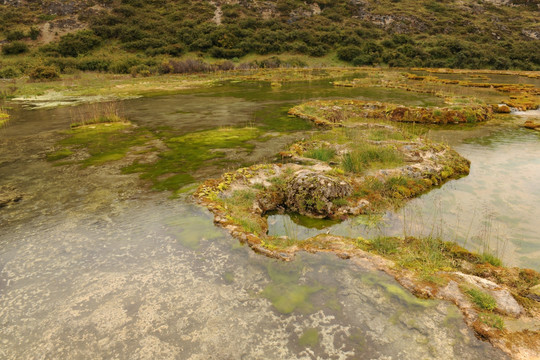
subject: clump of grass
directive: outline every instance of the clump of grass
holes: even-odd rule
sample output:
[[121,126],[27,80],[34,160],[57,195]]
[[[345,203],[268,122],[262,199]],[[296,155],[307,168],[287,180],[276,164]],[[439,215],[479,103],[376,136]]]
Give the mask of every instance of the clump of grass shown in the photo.
[[337,206],[344,206],[348,205],[348,201],[346,199],[342,198],[338,198],[333,200],[332,199],[332,203]]
[[352,151],[346,154],[342,157],[341,166],[347,172],[360,173],[369,168],[385,168],[400,165],[403,161],[401,154],[394,148],[390,146],[379,146],[363,143],[361,143]]
[[405,138],[404,134],[398,131],[387,129],[373,129],[369,131],[367,135],[369,140],[377,141],[392,140],[405,140]]
[[474,288],[470,288],[465,291],[469,296],[475,305],[482,309],[491,311],[495,309],[497,305],[495,299],[490,295],[480,290]]
[[322,148],[317,148],[307,151],[304,155],[309,158],[316,159],[318,160],[327,162],[331,160],[335,157],[336,152],[335,150],[331,148],[321,147]]
[[118,123],[129,123],[129,121],[120,115],[119,105],[115,102],[111,102],[107,103],[92,104],[86,113],[79,109],[77,113],[72,114],[73,121],[70,126],[73,128],[95,124]]
[[383,255],[388,255],[396,253],[398,249],[399,245],[399,239],[395,238],[387,237],[381,237],[379,236],[369,240],[369,243],[374,250]]
[[262,234],[262,227],[258,220],[260,219],[251,212],[251,208],[255,200],[256,194],[254,190],[236,190],[231,196],[222,199],[223,204],[227,207],[231,220],[233,221],[247,231],[256,234]]
[[9,119],[9,115],[4,109],[0,108],[0,127],[1,127],[7,123]]
[[497,267],[501,267],[503,265],[502,260],[492,254],[484,252],[481,256],[480,259],[483,263],[488,263],[492,265]]
[[491,313],[480,313],[479,316],[479,320],[483,323],[493,328],[495,328],[499,330],[504,330],[505,324],[504,325],[504,320],[499,316],[495,314]]
[[452,267],[452,258],[448,251],[448,247],[446,243],[437,238],[433,237],[418,238],[412,237],[407,237],[403,240],[403,244],[401,247],[402,251],[397,255],[397,261],[401,266],[415,270],[425,276],[430,275],[442,270],[450,270]]

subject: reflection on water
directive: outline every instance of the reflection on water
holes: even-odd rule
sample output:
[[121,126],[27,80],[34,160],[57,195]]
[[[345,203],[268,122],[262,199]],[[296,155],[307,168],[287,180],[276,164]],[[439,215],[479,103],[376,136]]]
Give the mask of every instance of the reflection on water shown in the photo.
[[[439,235],[446,239],[455,239],[469,248],[478,251],[488,249],[501,257],[508,264],[534,268],[540,271],[540,239],[539,235],[540,217],[540,191],[538,187],[538,178],[540,174],[540,136],[524,129],[499,131],[493,135],[471,140],[463,144],[455,146],[456,150],[471,161],[471,172],[468,176],[457,181],[452,181],[412,202],[397,216],[403,222],[411,221],[409,226],[413,228],[416,218],[421,219]],[[409,220],[402,218],[408,215]]]

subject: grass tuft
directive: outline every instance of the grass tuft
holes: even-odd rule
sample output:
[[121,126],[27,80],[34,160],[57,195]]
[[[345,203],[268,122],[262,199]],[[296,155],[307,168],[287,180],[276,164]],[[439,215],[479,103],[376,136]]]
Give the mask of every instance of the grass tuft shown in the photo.
[[502,260],[495,256],[489,253],[483,253],[480,258],[483,263],[488,263],[492,265],[497,267],[501,267],[503,265]]
[[354,150],[346,154],[342,157],[341,166],[347,172],[356,173],[360,173],[369,168],[386,168],[400,165],[403,161],[401,154],[394,148],[390,146],[379,146],[363,143],[357,146]]
[[333,149],[329,148],[316,148],[306,152],[304,155],[309,158],[316,159],[318,160],[327,162],[331,160],[335,157],[336,153],[337,152]]
[[504,330],[505,324],[504,325],[504,320],[499,316],[495,314],[491,313],[480,313],[479,316],[479,320],[483,323],[493,328],[495,328],[499,330]]
[[471,288],[464,291],[469,295],[471,299],[478,307],[482,309],[491,311],[495,309],[497,305],[495,299],[490,295],[480,290],[473,288]]

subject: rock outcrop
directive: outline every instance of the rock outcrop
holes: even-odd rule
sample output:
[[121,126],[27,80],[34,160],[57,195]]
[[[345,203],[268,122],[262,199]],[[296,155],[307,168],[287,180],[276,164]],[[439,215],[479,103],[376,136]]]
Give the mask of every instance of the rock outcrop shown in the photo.
[[344,180],[310,170],[301,170],[294,175],[288,183],[285,190],[285,205],[291,211],[313,217],[326,217],[330,214],[334,213],[336,206],[335,202],[351,195],[353,190],[350,184]]

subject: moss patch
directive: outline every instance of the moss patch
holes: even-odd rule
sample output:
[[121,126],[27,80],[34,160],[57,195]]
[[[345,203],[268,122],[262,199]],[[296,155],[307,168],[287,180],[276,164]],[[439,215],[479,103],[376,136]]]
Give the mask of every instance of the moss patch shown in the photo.
[[[77,127],[67,132],[69,136],[59,142],[60,145],[75,149],[86,148],[90,156],[80,162],[83,167],[89,166],[99,165],[104,163],[121,159],[125,156],[130,148],[139,145],[141,145],[152,139],[152,136],[147,130],[135,128],[129,124],[120,122],[116,123],[101,123],[93,125]],[[63,154],[51,154],[52,158],[51,162],[56,157],[64,155],[68,152],[64,150]]]
[[246,127],[244,128],[224,128],[208,130],[177,136],[171,131],[166,129],[158,134],[167,146],[168,150],[161,152],[157,162],[150,164],[135,162],[122,170],[126,173],[142,173],[141,178],[151,180],[155,189],[176,191],[194,181],[192,175],[194,171],[201,167],[203,163],[211,164],[226,156],[223,150],[233,148],[251,150],[254,146],[246,142],[256,139],[262,134],[258,128]]
[[319,342],[319,333],[317,329],[315,328],[307,328],[299,338],[299,344],[306,347],[311,347],[316,346]]
[[73,153],[70,149],[64,148],[51,153],[50,153],[46,155],[46,159],[49,161],[56,161],[71,156]]

